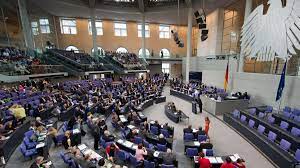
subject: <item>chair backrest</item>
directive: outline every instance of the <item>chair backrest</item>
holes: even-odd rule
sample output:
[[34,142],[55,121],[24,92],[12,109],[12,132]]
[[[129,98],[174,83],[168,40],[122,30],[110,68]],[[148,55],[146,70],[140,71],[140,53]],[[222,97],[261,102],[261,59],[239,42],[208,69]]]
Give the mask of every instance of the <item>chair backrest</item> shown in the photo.
[[255,123],[255,121],[251,119],[250,119],[248,123],[248,126],[252,128],[254,127]]
[[283,121],[281,121],[280,125],[280,129],[281,128],[285,130],[287,130],[287,129],[289,125],[287,122]]
[[151,162],[147,160],[144,160],[144,168],[155,168],[155,162]]
[[129,159],[131,164],[135,166],[136,164],[137,166],[137,161],[135,157],[135,156],[130,153],[129,154]]
[[143,143],[143,139],[141,137],[137,136],[134,137],[134,142],[135,144],[139,144]]
[[266,111],[267,112],[272,112],[273,108],[272,106],[267,106]]
[[24,135],[25,137],[30,138],[34,133],[34,131],[32,130],[30,130],[24,133]]
[[299,137],[300,135],[300,129],[296,128],[297,127],[292,127],[291,132],[291,134],[297,137]]
[[246,116],[244,115],[242,115],[240,119],[242,121],[240,122],[245,122],[246,120]]
[[193,157],[198,155],[198,149],[196,148],[187,148],[186,151],[187,156],[189,157]]
[[128,159],[127,158],[128,154],[124,151],[122,150],[118,150],[117,154],[118,158],[124,161]]
[[277,134],[273,133],[275,132],[269,131],[268,135],[268,139],[272,141],[273,142],[274,142],[277,136]]
[[174,165],[167,165],[163,164],[162,163],[161,168],[174,168]]
[[297,149],[295,154],[295,158],[299,163],[300,161],[300,149]]
[[205,154],[205,156],[213,156],[214,154],[213,149],[204,149],[202,150],[206,152],[204,152]]
[[166,152],[167,148],[166,145],[158,144],[157,145],[158,151]]
[[294,121],[299,122],[300,122],[300,116],[295,116],[294,119]]
[[184,141],[190,141],[194,140],[194,136],[193,133],[184,133]]
[[265,117],[265,113],[261,112],[259,112],[258,117],[260,118],[264,118]]
[[207,136],[205,135],[198,135],[198,141],[201,142],[206,141],[207,140]]
[[285,111],[283,111],[283,116],[289,118],[291,117],[292,113]]
[[285,106],[283,110],[283,111],[287,112],[291,112],[291,107]]
[[294,108],[295,109],[291,112],[295,115],[298,116],[300,115],[300,109]]
[[248,109],[248,110],[251,115],[255,115],[256,113],[256,108],[252,108]]
[[280,144],[280,146],[283,150],[288,151],[290,149],[291,145],[291,143],[284,139],[281,139]]
[[238,118],[240,114],[240,111],[236,109],[233,111],[233,116],[236,118]]
[[267,119],[268,123],[273,124],[275,122],[275,118],[271,116],[267,116],[269,117]]
[[261,125],[259,125],[258,128],[258,132],[261,134],[263,134],[265,130],[265,127]]
[[163,137],[169,138],[170,136],[168,130],[164,129],[160,129],[160,132],[165,136]]
[[159,131],[158,127],[154,126],[151,126],[150,128],[150,132],[156,135],[160,132]]

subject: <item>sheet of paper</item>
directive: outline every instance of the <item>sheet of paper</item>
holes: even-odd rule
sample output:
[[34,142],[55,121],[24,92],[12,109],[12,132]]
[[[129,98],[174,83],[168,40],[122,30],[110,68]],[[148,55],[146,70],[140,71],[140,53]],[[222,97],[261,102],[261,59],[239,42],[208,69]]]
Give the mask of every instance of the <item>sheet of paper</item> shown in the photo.
[[223,163],[223,161],[221,157],[216,157],[217,162],[219,163]]
[[200,146],[200,142],[196,141],[194,141],[194,145],[196,146]]
[[237,158],[234,156],[229,156],[233,162],[236,162]]
[[84,144],[80,144],[82,145],[78,145],[78,149],[81,151],[87,148],[88,147]]
[[136,127],[132,125],[131,125],[126,126],[130,129],[132,129]]
[[236,158],[237,159],[241,158],[240,157],[238,154],[234,154],[234,155]]
[[81,132],[80,131],[79,129],[74,129],[73,132],[73,134],[77,134]]
[[45,146],[45,143],[43,142],[41,143],[40,143],[36,145],[36,149],[41,148]]
[[205,158],[209,159],[210,163],[213,164],[218,163],[215,157],[207,157]]
[[153,154],[154,157],[158,157],[160,153],[161,152],[155,151]]

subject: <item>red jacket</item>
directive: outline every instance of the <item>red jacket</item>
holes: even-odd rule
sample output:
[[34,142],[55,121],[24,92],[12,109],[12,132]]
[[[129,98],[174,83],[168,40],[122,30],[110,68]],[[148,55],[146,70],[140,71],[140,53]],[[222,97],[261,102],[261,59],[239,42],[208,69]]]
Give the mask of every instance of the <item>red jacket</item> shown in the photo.
[[199,168],[211,168],[212,166],[209,160],[210,159],[204,158],[200,158],[199,156],[198,162],[199,164]]
[[226,162],[222,164],[220,168],[235,168],[235,166],[231,163],[226,163]]

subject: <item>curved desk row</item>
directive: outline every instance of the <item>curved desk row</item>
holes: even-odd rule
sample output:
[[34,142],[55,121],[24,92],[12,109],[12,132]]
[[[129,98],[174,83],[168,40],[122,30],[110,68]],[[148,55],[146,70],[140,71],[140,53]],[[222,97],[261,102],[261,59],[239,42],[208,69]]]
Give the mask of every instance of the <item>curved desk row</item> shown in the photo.
[[0,144],[0,156],[4,156],[6,162],[7,161],[8,161],[10,157],[13,153],[15,150],[23,140],[24,134],[26,132],[29,130],[30,124],[32,120],[28,119],[24,122],[24,123],[17,128],[9,137],[8,139],[2,141],[1,139]]
[[172,95],[178,97],[187,101],[191,101],[190,102],[194,100],[193,96],[185,94],[186,93],[182,92],[176,90],[170,89],[170,95]]
[[265,136],[258,133],[257,130],[249,128],[248,126],[242,123],[238,120],[234,118],[231,114],[224,114],[223,118],[225,122],[234,128],[240,133],[242,134],[256,146],[269,158],[276,164],[280,167],[289,168],[294,168],[294,167],[297,162],[298,161],[294,158],[287,152],[281,149],[279,146],[272,142]]
[[171,120],[176,123],[179,123],[180,119],[180,116],[175,113],[174,114],[174,110],[173,112],[172,110],[168,108],[168,105],[165,105],[165,110],[164,111],[166,116]]
[[255,127],[258,127],[259,124],[265,127],[265,132],[267,132],[271,131],[277,134],[277,140],[285,139],[291,143],[291,150],[295,152],[296,152],[296,150],[300,148],[300,138],[298,137],[293,136],[292,134],[287,131],[283,130],[278,126],[273,124],[268,123],[265,119],[260,118],[254,115],[251,115],[251,114],[244,111],[240,111],[241,115],[245,115],[247,117],[247,121],[249,121],[249,119],[251,119],[255,121]]

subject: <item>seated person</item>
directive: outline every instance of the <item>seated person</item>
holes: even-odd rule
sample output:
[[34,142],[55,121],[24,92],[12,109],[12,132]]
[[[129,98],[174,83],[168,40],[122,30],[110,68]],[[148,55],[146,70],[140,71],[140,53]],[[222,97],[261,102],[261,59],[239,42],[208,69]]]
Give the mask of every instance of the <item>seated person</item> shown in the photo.
[[235,168],[246,168],[244,161],[245,162],[243,159],[240,158],[239,157],[234,165],[237,167]]
[[153,125],[154,126],[156,126],[159,130],[161,127],[157,120],[156,119]]
[[114,141],[114,136],[110,134],[111,133],[107,130],[105,131],[104,132],[104,136],[103,134],[102,138],[105,142],[109,142]]
[[163,134],[160,134],[158,139],[158,143],[162,145],[166,145],[167,144],[167,140],[165,138]]
[[184,128],[183,132],[186,133],[193,133],[193,130],[191,125],[190,125],[186,128]]
[[115,156],[116,158],[116,153],[119,149],[119,147],[114,143],[112,143],[112,144],[106,147],[106,151],[107,159],[112,162],[114,162]]
[[176,158],[174,154],[172,153],[171,148],[170,150],[168,147],[167,152],[162,155],[163,163],[164,164],[168,165],[172,165],[175,164],[176,160]]
[[36,117],[35,124],[36,127],[44,126],[45,125],[42,121],[40,117]]
[[143,138],[145,139],[146,138],[148,133],[146,129],[142,128],[141,131],[139,131],[138,135]]
[[72,146],[71,139],[71,132],[70,131],[66,131],[63,138],[62,143],[65,149],[67,149],[71,147]]
[[199,135],[206,135],[206,133],[202,128],[201,126],[200,126],[197,133]]
[[138,135],[137,131],[135,129],[133,130],[132,130],[126,135],[126,139],[133,142],[134,141],[134,137]]
[[56,147],[57,145],[58,142],[57,141],[57,136],[58,134],[57,129],[53,128],[55,127],[50,127],[48,130],[48,131],[47,135],[51,137]]
[[204,153],[202,152],[200,152],[199,155],[198,162],[200,167],[198,168],[211,168],[212,166],[209,160],[210,159],[208,159],[204,157]]
[[135,155],[137,162],[143,161],[144,160],[144,156],[147,155],[147,151],[145,147],[144,148],[142,144],[139,144],[135,152]]
[[114,112],[112,114],[112,122],[116,124],[117,124],[119,120],[120,120],[118,115]]
[[221,166],[220,168],[235,168],[235,167],[232,162],[231,158],[228,156],[225,158],[225,161]]
[[38,156],[35,160],[30,167],[31,168],[49,168],[50,166],[44,163],[47,163],[44,161],[44,157],[40,156]]
[[147,121],[144,121],[141,126],[141,128],[146,130],[147,132],[149,129],[149,125]]

